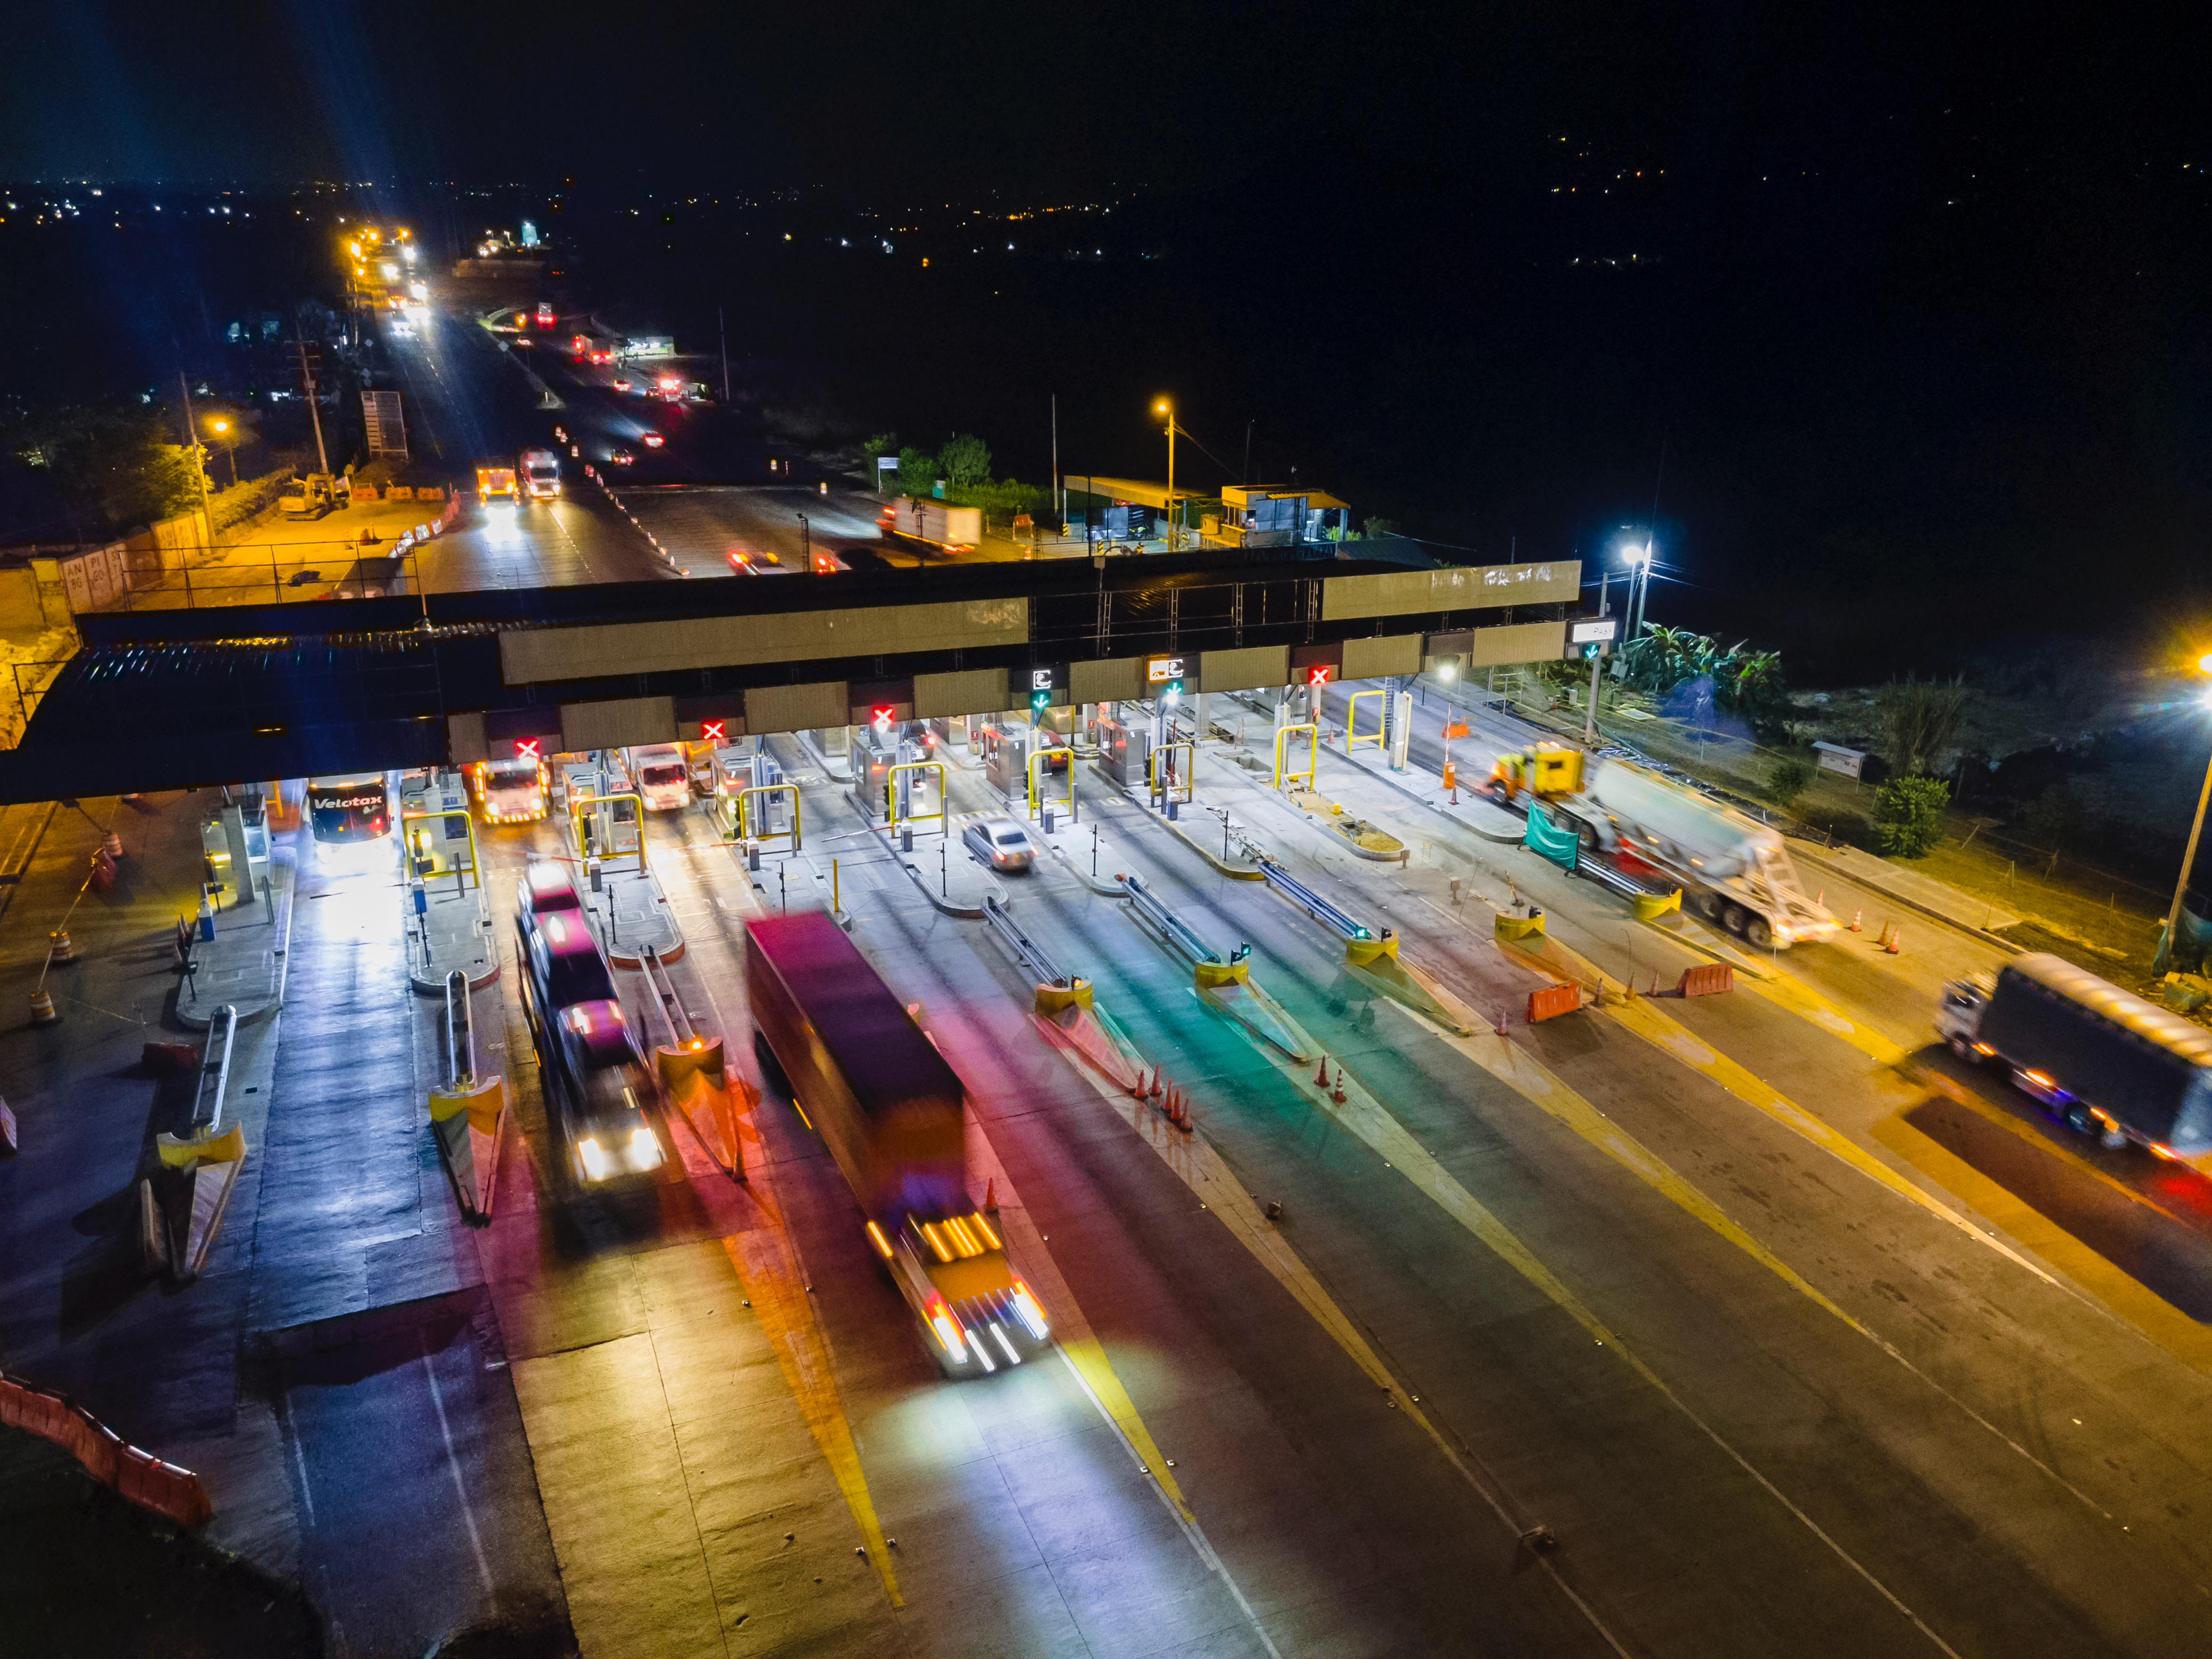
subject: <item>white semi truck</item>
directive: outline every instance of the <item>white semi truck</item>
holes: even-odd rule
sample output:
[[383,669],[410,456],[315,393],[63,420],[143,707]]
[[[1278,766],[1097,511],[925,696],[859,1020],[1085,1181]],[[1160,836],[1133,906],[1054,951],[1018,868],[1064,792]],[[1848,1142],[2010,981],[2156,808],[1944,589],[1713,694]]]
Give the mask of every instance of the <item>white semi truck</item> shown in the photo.
[[1626,762],[1588,756],[1565,746],[1543,744],[1498,757],[1487,787],[1494,796],[1512,805],[1523,792],[1542,805],[1562,828],[1577,836],[1583,854],[1601,854],[1632,873],[1640,864],[1680,884],[1686,907],[1761,949],[1825,938],[1838,931],[1834,917],[1805,894],[1781,833],[1711,799]]
[[973,552],[982,538],[981,509],[950,505],[936,500],[902,496],[893,501],[880,523],[891,535],[955,554]]

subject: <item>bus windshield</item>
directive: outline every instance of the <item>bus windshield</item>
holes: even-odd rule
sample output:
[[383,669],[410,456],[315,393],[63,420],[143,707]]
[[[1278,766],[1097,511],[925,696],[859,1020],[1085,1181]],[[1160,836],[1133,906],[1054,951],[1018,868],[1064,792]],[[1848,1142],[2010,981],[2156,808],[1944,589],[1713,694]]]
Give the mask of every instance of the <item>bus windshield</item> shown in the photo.
[[387,836],[391,827],[390,800],[386,781],[381,775],[313,779],[307,784],[306,802],[313,839],[324,844],[350,844],[374,841]]

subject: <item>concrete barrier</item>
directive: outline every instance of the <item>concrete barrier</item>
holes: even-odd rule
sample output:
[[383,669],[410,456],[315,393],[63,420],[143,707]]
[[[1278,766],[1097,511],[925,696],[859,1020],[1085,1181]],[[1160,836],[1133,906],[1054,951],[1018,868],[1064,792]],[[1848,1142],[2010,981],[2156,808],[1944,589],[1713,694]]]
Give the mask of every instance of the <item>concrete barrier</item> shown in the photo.
[[1681,890],[1676,889],[1664,896],[1648,895],[1637,895],[1632,898],[1632,913],[1638,921],[1655,921],[1661,916],[1670,912],[1679,913],[1681,908]]
[[1498,913],[1494,921],[1494,937],[1499,940],[1517,941],[1542,937],[1545,933],[1544,913],[1538,909],[1531,909],[1527,915],[1516,915],[1505,913]]
[[1678,994],[1686,998],[1729,993],[1734,990],[1734,969],[1732,965],[1725,963],[1711,963],[1694,965],[1685,969],[1677,988]]

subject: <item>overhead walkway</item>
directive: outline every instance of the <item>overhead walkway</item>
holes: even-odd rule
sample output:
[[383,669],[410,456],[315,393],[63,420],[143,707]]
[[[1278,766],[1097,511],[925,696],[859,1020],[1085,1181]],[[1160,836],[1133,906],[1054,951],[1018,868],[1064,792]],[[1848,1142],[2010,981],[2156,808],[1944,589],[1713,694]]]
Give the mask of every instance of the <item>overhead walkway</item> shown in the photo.
[[1165,558],[1003,563],[762,581],[645,582],[91,616],[78,618],[85,643],[33,710],[21,746],[0,754],[0,801],[24,801],[373,769],[469,763],[533,741],[545,752],[959,716],[1019,707],[1042,689],[1058,706],[1140,699],[1156,665],[1168,663],[1190,694],[1414,673],[1446,659],[1468,668],[1558,657],[1580,585],[1576,561],[1412,569],[1368,561],[1271,561],[1250,551],[1216,551]]

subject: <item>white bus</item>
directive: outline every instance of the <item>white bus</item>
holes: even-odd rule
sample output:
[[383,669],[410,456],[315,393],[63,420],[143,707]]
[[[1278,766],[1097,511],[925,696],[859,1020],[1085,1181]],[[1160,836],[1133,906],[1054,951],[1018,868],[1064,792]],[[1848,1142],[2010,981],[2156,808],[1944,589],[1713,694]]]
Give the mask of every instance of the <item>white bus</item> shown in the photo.
[[325,866],[370,866],[380,854],[388,854],[394,817],[389,775],[382,772],[310,777],[307,784],[305,803],[307,828]]

